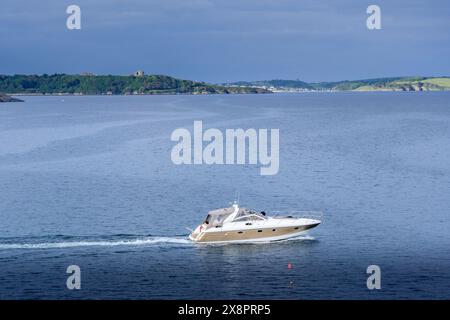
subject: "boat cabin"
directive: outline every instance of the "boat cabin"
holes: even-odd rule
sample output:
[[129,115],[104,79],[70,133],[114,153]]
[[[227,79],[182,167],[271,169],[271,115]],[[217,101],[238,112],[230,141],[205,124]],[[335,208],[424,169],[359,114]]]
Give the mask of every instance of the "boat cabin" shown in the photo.
[[224,208],[215,210],[209,212],[204,222],[207,226],[207,228],[216,227],[221,227],[224,222],[240,222],[245,221],[266,220],[265,213],[263,212],[259,213],[245,208],[239,208],[232,207],[228,208]]

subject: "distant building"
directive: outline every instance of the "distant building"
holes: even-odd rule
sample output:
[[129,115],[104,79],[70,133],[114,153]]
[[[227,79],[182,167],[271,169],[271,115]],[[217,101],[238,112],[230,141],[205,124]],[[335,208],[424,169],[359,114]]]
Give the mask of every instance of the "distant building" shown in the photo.
[[96,74],[89,72],[83,72],[79,75],[86,76],[93,76]]
[[137,70],[134,74],[134,76],[139,77],[143,77],[144,75],[144,71],[140,70]]

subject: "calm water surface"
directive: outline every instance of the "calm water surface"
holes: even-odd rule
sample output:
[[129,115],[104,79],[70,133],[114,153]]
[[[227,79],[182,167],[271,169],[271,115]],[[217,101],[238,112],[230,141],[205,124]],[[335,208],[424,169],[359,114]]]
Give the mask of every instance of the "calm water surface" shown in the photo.
[[[335,93],[329,94],[205,96],[83,97],[25,97],[26,103],[0,104],[0,299],[172,299],[176,298],[251,299],[325,299],[450,298],[450,93]],[[170,133],[177,128],[192,128],[194,120],[203,120],[204,127],[227,128],[280,128],[280,172],[274,176],[260,176],[258,166],[217,165],[213,166],[175,166],[170,159]],[[303,239],[267,244],[201,246],[189,243],[185,227],[196,226],[211,209],[227,206],[237,190],[241,191],[241,205],[260,210],[322,210],[325,214],[324,223]],[[369,291],[366,287],[366,267],[372,264],[380,265],[382,272],[382,290]],[[72,264],[80,265],[82,273],[82,290],[66,290],[66,267]]]

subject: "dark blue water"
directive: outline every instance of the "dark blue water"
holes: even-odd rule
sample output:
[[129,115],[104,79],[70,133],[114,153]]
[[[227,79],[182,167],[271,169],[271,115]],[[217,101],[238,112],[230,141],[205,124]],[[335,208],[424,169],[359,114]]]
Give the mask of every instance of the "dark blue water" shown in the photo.
[[[334,93],[328,94],[211,96],[81,97],[25,97],[26,103],[0,104],[0,299],[170,299],[177,298],[286,299],[351,298],[386,299],[421,298],[450,299],[450,93]],[[194,120],[203,120],[204,126],[219,128],[280,128],[280,172],[273,176],[262,176],[254,165],[176,166],[170,160],[172,130],[182,127],[191,128]],[[226,206],[233,200],[236,190],[240,190],[242,206],[267,210],[322,210],[325,214],[324,223],[303,239],[267,244],[203,246],[189,243],[185,227],[197,226],[209,210]],[[380,265],[382,290],[369,291],[366,286],[366,267],[372,264]],[[72,264],[79,265],[82,273],[81,290],[67,290],[65,269]]]

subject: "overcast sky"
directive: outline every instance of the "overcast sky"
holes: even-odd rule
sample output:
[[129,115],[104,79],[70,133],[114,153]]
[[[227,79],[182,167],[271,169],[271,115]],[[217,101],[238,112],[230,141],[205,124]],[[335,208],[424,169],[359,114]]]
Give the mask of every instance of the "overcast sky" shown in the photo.
[[[410,75],[450,75],[450,0],[398,0],[380,1],[346,0],[129,0],[35,0],[0,0],[0,74],[33,73],[78,73],[87,71],[99,74],[128,74],[140,68],[149,74],[166,74],[182,78],[215,82],[272,79],[301,79],[307,81],[324,81]],[[382,30],[368,30],[366,26],[367,6],[374,3],[381,7]],[[66,7],[72,4],[81,6],[81,30],[67,30],[66,25]]]

